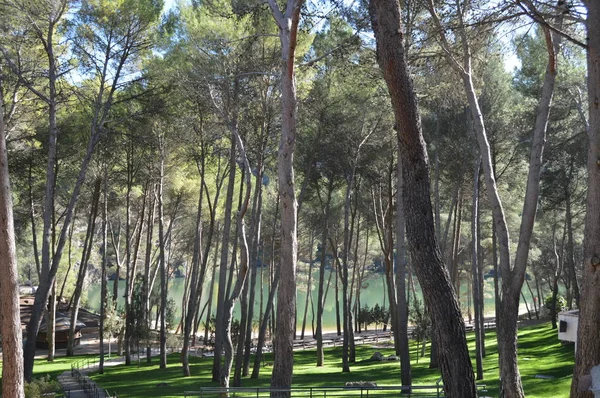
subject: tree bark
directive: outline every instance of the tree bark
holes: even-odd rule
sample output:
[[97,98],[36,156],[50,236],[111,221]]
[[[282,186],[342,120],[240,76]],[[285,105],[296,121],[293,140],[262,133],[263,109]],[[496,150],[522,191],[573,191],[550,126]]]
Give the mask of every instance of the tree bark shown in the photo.
[[[295,333],[296,305],[297,228],[297,203],[296,198],[293,166],[296,138],[296,114],[297,110],[295,76],[295,62],[298,28],[303,0],[288,0],[284,14],[280,10],[276,0],[268,0],[274,18],[279,30],[279,36],[281,44],[282,66],[281,72],[282,130],[278,155],[278,176],[279,192],[281,203],[281,247],[280,257],[281,277],[280,284],[277,294],[277,310],[276,325],[277,335],[274,342],[274,362],[271,383],[272,388],[286,388],[291,387],[293,374],[293,341]],[[270,395],[287,397],[290,393],[273,393]]]
[[456,296],[452,288],[449,276],[437,244],[430,194],[429,170],[427,156],[415,94],[406,63],[402,35],[400,6],[397,0],[371,0],[369,10],[377,45],[377,58],[389,91],[397,125],[403,172],[403,180],[406,188],[403,192],[403,200],[406,217],[406,231],[412,260],[421,284],[425,300],[430,311],[439,348],[440,367],[444,383],[444,390],[448,396],[465,398],[477,396],[471,363],[466,345],[465,328]]
[[[398,330],[394,331],[398,336],[398,353],[400,357],[401,375],[401,381],[403,386],[412,386],[412,379],[408,335],[408,308],[406,292],[406,255],[405,232],[405,220],[404,207],[402,201],[404,187],[404,183],[402,177],[402,161],[398,158],[397,169],[397,190],[396,213],[396,250],[397,254],[396,285],[398,315]],[[401,143],[398,138],[397,144],[400,149]],[[439,228],[435,230],[439,232]]]
[[4,112],[4,95],[2,70],[0,65],[0,272],[1,276],[0,281],[0,334],[2,338],[2,396],[18,398],[24,398],[24,392],[22,338],[20,319],[19,288],[12,203],[7,151]]
[[571,397],[583,398],[592,397],[592,393],[579,391],[578,384],[582,375],[588,374],[591,367],[600,364],[600,23],[600,2],[591,0],[585,1],[587,9],[587,25],[588,107],[589,115],[588,142],[588,157],[587,161],[588,175],[587,210],[585,220],[583,274],[580,307],[576,361],[571,391]]

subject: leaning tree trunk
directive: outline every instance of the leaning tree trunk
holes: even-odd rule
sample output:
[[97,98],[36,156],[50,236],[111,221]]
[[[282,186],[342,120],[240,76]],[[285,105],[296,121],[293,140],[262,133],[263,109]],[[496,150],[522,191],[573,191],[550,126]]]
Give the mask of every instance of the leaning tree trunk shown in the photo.
[[581,376],[589,373],[590,367],[600,364],[600,209],[600,61],[600,24],[596,21],[600,20],[600,2],[591,0],[586,2],[587,10],[587,32],[588,50],[587,54],[588,76],[588,96],[589,116],[588,139],[588,176],[587,211],[585,221],[584,257],[583,268],[582,289],[578,333],[576,361],[571,391],[571,397],[585,398],[592,397],[592,393],[580,391],[579,384]]
[[2,374],[2,396],[14,398],[24,398],[22,335],[20,321],[18,275],[16,255],[11,192],[7,154],[5,130],[3,98],[4,93],[2,85],[2,71],[0,66],[0,272],[1,276],[0,281],[0,334],[2,338],[2,355],[3,359]]
[[405,188],[402,193],[406,219],[406,230],[411,257],[420,282],[425,300],[430,311],[438,344],[440,365],[445,391],[448,396],[465,398],[477,396],[471,362],[467,348],[464,323],[455,293],[452,287],[449,275],[436,242],[436,235],[430,196],[429,170],[426,150],[421,129],[421,123],[412,81],[409,75],[402,37],[400,4],[397,0],[371,0],[369,10],[377,45],[377,58],[390,94],[401,144],[400,150]]

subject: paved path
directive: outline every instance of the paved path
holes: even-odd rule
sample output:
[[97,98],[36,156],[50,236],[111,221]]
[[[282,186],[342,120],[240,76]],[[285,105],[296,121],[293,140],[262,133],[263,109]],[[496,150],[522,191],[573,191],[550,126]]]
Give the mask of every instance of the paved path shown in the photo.
[[[71,371],[66,371],[59,375],[58,380],[67,398],[101,398],[116,397],[97,385],[87,374],[98,370],[98,359],[95,359],[91,362],[87,362],[83,365],[74,373]],[[117,356],[105,360],[104,365],[106,367],[121,365],[125,363],[125,356]],[[160,351],[152,349],[151,356],[156,356],[160,354]]]
[[[58,380],[67,398],[101,398],[114,397],[96,384],[88,375],[89,372],[96,371],[98,368],[98,363],[94,361],[94,363],[86,365],[86,367],[75,371],[76,372],[66,371],[58,376]],[[124,357],[117,357],[105,361],[104,366],[106,367],[119,365],[124,363]]]

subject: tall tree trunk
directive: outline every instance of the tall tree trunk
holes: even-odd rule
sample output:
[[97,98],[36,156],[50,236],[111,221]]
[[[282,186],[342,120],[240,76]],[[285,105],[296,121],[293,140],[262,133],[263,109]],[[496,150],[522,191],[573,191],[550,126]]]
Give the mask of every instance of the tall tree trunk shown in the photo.
[[[517,360],[517,327],[519,299],[525,275],[530,243],[537,209],[541,166],[546,134],[556,75],[556,57],[558,53],[559,37],[554,35],[547,26],[542,25],[547,45],[548,61],[533,132],[527,184],[522,213],[518,244],[514,264],[511,265],[508,229],[502,204],[496,185],[496,180],[492,166],[492,156],[478,97],[472,78],[471,51],[467,36],[466,27],[459,11],[458,16],[460,24],[456,33],[462,48],[461,63],[451,55],[451,48],[432,0],[428,0],[428,7],[439,35],[439,41],[444,50],[447,60],[462,79],[469,104],[481,156],[488,196],[492,210],[499,250],[499,265],[502,276],[502,294],[500,306],[497,316],[497,331],[499,354],[500,376],[504,393],[515,398],[524,396]],[[558,7],[562,7],[561,0]]]
[[312,284],[311,286],[312,278],[313,259],[314,247],[314,230],[311,229],[310,233],[309,254],[308,277],[307,282],[307,286],[303,317],[301,330],[300,339],[304,339],[305,335],[305,330],[306,326],[309,303],[312,293]]
[[462,212],[463,206],[463,193],[461,188],[459,194],[457,205],[456,214],[454,221],[453,236],[453,242],[450,272],[451,270],[451,278],[454,288],[457,293],[459,301],[460,303],[460,297],[459,260],[459,256],[461,233]]
[[51,288],[47,307],[46,312],[46,339],[48,347],[47,360],[50,361],[54,361],[55,353],[56,320],[56,311],[57,307],[56,294],[56,279]]
[[446,395],[465,398],[477,396],[471,363],[466,345],[465,328],[456,296],[452,288],[448,272],[445,266],[435,238],[435,229],[431,203],[427,156],[415,94],[406,63],[402,35],[400,6],[397,0],[371,0],[369,10],[377,45],[377,58],[389,91],[397,125],[399,138],[404,181],[403,200],[406,218],[406,230],[412,262],[416,270],[426,303],[430,311],[439,348],[440,365]]
[[[277,337],[274,342],[274,362],[271,383],[272,388],[286,388],[291,387],[293,374],[293,341],[295,333],[296,305],[297,228],[297,207],[293,166],[296,137],[296,114],[297,110],[295,76],[295,62],[298,28],[303,0],[287,0],[286,8],[283,14],[275,0],[267,0],[278,28],[281,45],[282,64],[281,75],[282,131],[278,153],[278,176],[279,192],[281,203],[281,240],[280,257],[281,277],[280,284],[277,294],[277,312],[276,323]],[[272,396],[289,396],[289,393],[272,393]]]
[[337,337],[338,336],[342,335],[340,314],[339,289],[339,283],[341,276],[341,269],[338,257],[336,251],[336,247],[330,237],[330,244],[332,248],[332,251],[335,255],[336,260],[334,263],[336,267],[332,267],[332,270],[335,274],[335,287],[334,292],[335,296],[334,300],[335,306],[335,313]]
[[248,312],[248,320],[245,331],[246,335],[244,347],[242,369],[241,376],[248,376],[249,372],[252,340],[253,340],[253,325],[256,290],[256,282],[258,270],[258,258],[259,248],[261,244],[262,196],[263,191],[262,184],[264,168],[262,158],[259,160],[258,171],[255,181],[255,204],[253,204],[253,211],[251,219],[251,235],[252,243],[250,253],[250,269],[251,273],[249,285]]
[[[220,381],[221,387],[229,387],[229,381],[233,360],[233,345],[231,333],[231,327],[234,305],[239,299],[245,286],[249,268],[249,248],[245,228],[245,216],[249,207],[252,188],[251,169],[243,142],[239,134],[237,123],[237,117],[235,114],[230,125],[232,136],[232,140],[236,143],[239,155],[242,160],[242,181],[245,185],[244,197],[240,202],[236,220],[240,250],[240,260],[238,273],[236,283],[230,296],[225,303],[223,322],[225,326],[224,346],[225,356],[225,360],[222,366]],[[247,312],[244,310],[246,319],[242,316],[238,333],[238,352],[239,364],[237,376],[240,378],[234,381],[236,387],[241,385],[241,364],[244,343],[245,331],[245,322],[248,322],[247,316]],[[240,195],[242,191],[240,188]]]
[[0,281],[0,334],[2,338],[2,356],[3,360],[2,373],[2,397],[24,398],[22,335],[20,320],[19,287],[14,228],[12,200],[9,173],[4,115],[5,111],[4,106],[3,72],[0,65],[0,272],[1,276]]
[[216,321],[215,346],[212,373],[212,381],[220,381],[221,361],[221,354],[223,347],[223,334],[224,304],[226,296],[228,255],[231,227],[231,217],[232,211],[235,180],[235,171],[236,167],[235,162],[235,142],[232,140],[230,151],[229,166],[229,177],[225,204],[224,221],[220,258],[218,290],[216,307],[217,307]]
[[[184,318],[183,335],[183,345],[181,353],[181,357],[183,372],[183,376],[190,376],[189,359],[189,353],[190,339],[193,327],[193,322],[196,317],[197,310],[196,305],[198,304],[197,297],[203,281],[200,280],[200,263],[203,263],[202,254],[202,208],[204,192],[204,185],[201,181],[197,210],[195,232],[191,268],[191,275],[189,279],[189,294],[186,311]],[[202,155],[200,174],[200,178],[204,180],[204,173],[205,157]]]
[[480,158],[477,154],[474,170],[473,185],[472,208],[471,230],[472,244],[472,286],[475,322],[476,368],[476,380],[483,380],[483,340],[482,338],[483,326],[480,322],[481,305],[480,296],[480,289],[481,287],[479,269],[479,255],[478,251],[479,247],[479,191],[479,185],[481,162]]
[[167,348],[166,344],[167,336],[166,313],[168,291],[167,290],[168,277],[167,272],[168,264],[166,264],[166,235],[164,229],[164,213],[163,194],[164,174],[165,148],[164,137],[160,131],[159,142],[160,157],[157,196],[159,236],[159,254],[160,280],[161,284],[160,289],[160,335],[159,339],[160,347],[160,369],[166,369],[167,365]]
[[556,219],[553,224],[552,235],[553,244],[553,248],[555,263],[554,273],[552,283],[552,297],[550,313],[551,319],[552,328],[555,329],[557,328],[557,311],[556,309],[558,293],[558,284],[560,276],[562,272],[562,262],[559,256],[556,243]]
[[[398,336],[398,340],[399,344],[397,353],[400,357],[401,375],[401,381],[403,386],[412,386],[412,378],[408,334],[408,308],[406,290],[406,255],[405,232],[405,220],[404,207],[402,202],[404,187],[404,183],[402,177],[402,161],[398,158],[397,169],[397,190],[396,213],[396,248],[397,256],[396,279],[398,318],[398,330],[394,331]],[[398,138],[397,143],[400,154],[400,149],[401,143]]]
[[125,236],[125,266],[126,270],[124,296],[125,320],[124,349],[125,347],[125,365],[131,365],[132,336],[133,332],[133,317],[131,303],[131,294],[134,282],[135,276],[133,272],[131,261],[131,246],[132,242],[131,235],[131,194],[133,183],[134,170],[133,169],[133,144],[131,139],[126,144],[126,190],[125,205],[126,209]]
[[567,236],[567,240],[565,258],[564,262],[567,269],[571,289],[570,290],[571,294],[569,295],[570,299],[568,303],[569,309],[573,308],[572,302],[575,298],[575,303],[578,309],[580,298],[579,287],[576,275],[574,255],[574,243],[572,223],[571,195],[569,188],[567,188],[566,197],[565,219]]
[[78,314],[83,286],[87,273],[87,269],[93,243],[93,238],[95,233],[96,219],[99,203],[102,178],[97,178],[95,184],[92,199],[90,215],[88,219],[88,223],[80,265],[74,293],[73,294],[73,306],[71,309],[70,324],[66,356],[74,356],[75,333]]
[[571,392],[571,397],[583,398],[592,397],[592,393],[588,391],[582,392],[578,387],[581,376],[589,373],[590,367],[600,364],[600,340],[598,332],[600,331],[600,161],[599,157],[600,151],[600,26],[597,22],[600,18],[600,2],[590,0],[585,2],[587,9],[587,27],[588,105],[589,115],[588,142],[588,157],[587,210],[585,220],[583,274],[580,307],[576,361]]
[[108,178],[108,173],[106,153],[104,155],[105,158],[103,162],[103,190],[102,213],[102,246],[101,269],[101,281],[100,308],[99,331],[99,349],[100,353],[99,368],[99,373],[103,375],[104,369],[104,329],[106,316],[107,294],[107,262],[108,257],[107,250],[108,246],[107,233],[108,225],[107,221],[108,209],[108,194],[107,190]]
[[262,352],[265,342],[265,338],[270,317],[281,273],[281,269],[278,264],[276,267],[274,278],[270,288],[265,310],[264,315],[261,321],[257,345],[257,350],[254,359],[253,370],[251,376],[252,379],[258,379],[260,368],[260,363],[262,359]]
[[[205,325],[204,344],[208,344],[209,340],[209,334],[211,322],[212,312],[213,297],[214,295],[215,279],[217,267],[217,263],[219,256],[219,245],[222,240],[217,239],[214,256],[213,258],[214,262],[212,269],[211,277],[209,283],[209,287],[208,304],[206,317],[205,321]],[[218,224],[216,227],[217,238],[219,238],[219,232],[220,228]]]
[[321,251],[319,273],[318,291],[317,298],[317,316],[316,339],[317,353],[316,363],[317,367],[324,366],[323,332],[323,317],[326,294],[324,292],[324,286],[327,246],[327,241],[329,238],[329,211],[332,193],[333,191],[333,180],[330,178],[327,190],[327,197],[325,202],[323,205],[323,219],[324,223],[321,241]]
[[[149,181],[146,184],[146,193],[150,198],[150,203],[148,207],[148,216],[147,223],[144,262],[144,277],[142,283],[142,295],[144,319],[146,323],[146,327],[150,328],[151,320],[151,310],[150,303],[151,291],[150,280],[152,256],[153,238],[156,204],[156,200],[154,184]],[[148,344],[146,348],[147,356],[147,362],[149,363],[151,359],[151,347],[148,338]]]
[[[272,316],[272,308],[280,277],[280,267],[277,265],[273,279],[269,278],[271,281],[270,288],[265,310],[262,316],[257,345],[257,351],[254,358],[253,370],[251,376],[252,380],[258,378],[260,369],[260,363],[262,359],[262,352],[269,323]],[[271,247],[271,256],[275,257],[275,241],[279,211],[279,195],[277,198],[275,209],[275,214],[273,220]],[[263,261],[263,267],[261,267],[261,299],[262,297],[262,268],[265,266]],[[270,262],[275,265],[274,258],[273,257]]]

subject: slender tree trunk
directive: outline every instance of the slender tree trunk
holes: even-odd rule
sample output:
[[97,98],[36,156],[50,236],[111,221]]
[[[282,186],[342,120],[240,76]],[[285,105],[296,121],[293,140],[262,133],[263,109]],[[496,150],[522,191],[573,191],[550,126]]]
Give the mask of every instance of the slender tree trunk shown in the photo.
[[580,298],[579,287],[576,275],[574,255],[574,243],[572,223],[571,196],[569,191],[567,188],[566,197],[565,222],[566,224],[567,240],[565,258],[565,264],[570,282],[570,290],[571,294],[568,296],[571,298],[568,303],[569,310],[573,308],[572,302],[575,298],[575,303],[578,309]]
[[552,235],[554,256],[555,262],[555,266],[552,285],[552,297],[550,314],[551,318],[552,328],[555,329],[557,328],[557,310],[556,310],[558,291],[558,284],[560,276],[562,272],[562,262],[559,256],[556,243],[556,219],[553,224],[553,228]]
[[133,333],[133,319],[131,308],[131,293],[135,276],[133,272],[133,266],[131,263],[131,246],[132,242],[131,235],[131,194],[133,183],[133,144],[130,139],[126,144],[126,195],[125,202],[126,212],[125,235],[125,265],[126,271],[124,295],[125,317],[125,336],[124,334],[125,362],[126,365],[131,365],[132,333]]
[[479,185],[481,162],[480,158],[477,154],[474,170],[473,185],[472,208],[471,230],[472,244],[472,271],[473,298],[475,322],[475,335],[476,357],[476,380],[483,380],[483,340],[482,338],[483,326],[480,322],[481,305],[480,298],[480,291],[481,286],[479,276],[479,255],[478,251],[479,247],[479,232],[478,228],[479,224]]
[[459,301],[461,300],[460,295],[459,262],[459,255],[461,232],[462,213],[463,205],[462,188],[459,192],[459,195],[457,205],[456,215],[454,220],[453,237],[453,243],[451,261],[451,278],[454,288],[457,293]]
[[261,244],[262,196],[263,190],[262,186],[263,174],[263,162],[261,158],[259,162],[258,171],[255,181],[255,203],[251,221],[252,227],[251,231],[252,243],[250,254],[250,266],[251,276],[249,286],[248,313],[248,320],[245,331],[246,335],[242,367],[242,376],[249,376],[251,348],[253,337],[253,325],[256,290],[256,282],[258,270],[258,258],[259,248]]
[[432,316],[433,328],[439,347],[440,366],[446,395],[464,398],[477,396],[471,363],[466,345],[465,328],[456,296],[452,288],[451,282],[436,241],[432,207],[431,205],[427,155],[421,129],[421,124],[414,89],[408,72],[403,45],[400,6],[397,0],[371,0],[369,10],[377,45],[377,58],[389,90],[398,130],[404,183],[403,200],[406,218],[406,230],[412,262],[415,266],[423,292],[424,298]]
[[[197,209],[195,234],[191,267],[191,275],[189,279],[189,289],[190,289],[185,316],[183,331],[183,345],[181,353],[181,357],[183,372],[183,376],[190,376],[189,359],[189,350],[190,338],[193,327],[193,322],[196,317],[197,310],[196,305],[198,304],[197,299],[202,282],[199,275],[200,269],[200,263],[203,263],[202,254],[202,208],[204,192],[204,184],[200,183],[200,189]],[[202,164],[200,172],[200,178],[204,180],[204,155],[202,158]]]
[[305,330],[306,326],[309,303],[312,293],[312,288],[311,284],[312,278],[313,258],[314,248],[314,231],[312,230],[310,231],[309,258],[308,275],[306,295],[302,325],[300,339],[304,339],[305,335]]
[[167,290],[168,277],[167,272],[168,264],[166,264],[166,238],[164,228],[164,215],[163,194],[164,172],[165,152],[164,135],[159,137],[160,144],[159,145],[160,157],[158,182],[157,197],[159,235],[159,256],[160,278],[161,283],[160,290],[160,335],[159,339],[160,345],[160,369],[166,369],[167,365],[167,348],[166,344],[167,336],[166,313],[168,291]]
[[[33,174],[32,170],[33,160],[33,149],[29,165],[28,182],[29,197],[30,213],[30,219],[32,236],[32,240],[33,252],[38,280],[38,282],[41,278],[41,269],[39,251],[38,245],[37,228],[35,209],[34,203],[33,192]],[[31,275],[29,275],[29,280],[32,281]],[[71,229],[71,237],[72,235],[72,227]],[[2,129],[6,129],[3,126]]]
[[100,308],[99,331],[99,347],[100,351],[99,370],[100,375],[104,373],[104,342],[104,329],[106,316],[107,294],[107,260],[108,256],[107,251],[108,246],[107,233],[108,225],[107,221],[108,193],[107,191],[108,175],[106,152],[103,166],[103,190],[102,213],[102,247],[101,270],[101,287]]
[[257,345],[257,350],[254,359],[253,371],[250,378],[254,379],[258,378],[260,369],[260,363],[262,359],[262,352],[265,342],[265,338],[270,317],[273,306],[275,296],[280,278],[281,271],[279,266],[277,266],[272,284],[269,293],[263,318],[261,321]]
[[[209,282],[209,287],[208,304],[207,313],[205,321],[205,327],[204,344],[206,345],[209,341],[209,336],[208,336],[210,329],[212,313],[212,307],[214,291],[217,266],[217,262],[219,257],[219,245],[221,241],[220,239],[217,239],[214,256],[214,263],[212,269],[211,278]],[[220,229],[218,224],[216,228],[217,234],[217,238]]]
[[323,333],[323,317],[326,295],[324,292],[324,285],[326,261],[327,243],[329,231],[329,210],[333,188],[333,180],[330,179],[327,191],[327,198],[324,204],[323,213],[324,215],[323,220],[325,224],[323,230],[321,240],[321,252],[319,272],[318,292],[317,297],[318,301],[317,306],[317,325],[316,329],[317,361],[316,365],[319,367],[324,366]]
[[[220,382],[222,387],[229,387],[229,380],[233,362],[233,345],[231,333],[231,325],[233,314],[234,305],[239,299],[245,286],[249,268],[249,248],[245,228],[245,216],[249,207],[252,188],[251,169],[243,142],[238,132],[237,119],[235,115],[231,127],[232,139],[236,143],[239,155],[242,160],[242,181],[245,185],[244,197],[240,202],[236,221],[241,255],[238,273],[236,283],[230,296],[225,303],[224,314],[225,331],[224,342],[225,360],[222,366],[221,377]],[[245,332],[245,322],[248,322],[246,310],[245,312],[246,319],[242,316],[238,338],[238,365],[237,379],[233,381],[236,386],[241,386],[241,370]]]
[[[150,203],[148,207],[148,215],[145,247],[144,266],[144,277],[142,283],[142,294],[144,318],[147,327],[150,329],[151,325],[151,311],[150,302],[151,292],[150,279],[152,256],[153,236],[155,216],[156,200],[153,184],[149,180],[146,184],[146,193],[150,198]],[[146,347],[147,356],[146,361],[150,364],[151,358],[151,354],[150,339],[148,339],[148,343]]]
[[87,273],[87,269],[93,243],[93,238],[95,233],[96,219],[98,211],[102,178],[97,178],[92,196],[92,201],[90,215],[88,219],[88,224],[80,266],[75,289],[73,296],[73,306],[71,309],[70,324],[67,348],[67,356],[73,356],[74,354],[75,333],[78,314],[83,286]]
[[[406,256],[405,233],[405,220],[404,207],[402,201],[404,193],[404,183],[402,177],[402,162],[399,157],[397,165],[397,190],[396,213],[396,248],[397,256],[396,279],[398,318],[398,330],[394,331],[398,336],[398,340],[399,344],[397,353],[400,357],[401,375],[401,381],[403,386],[412,386],[412,379],[408,335],[408,308],[406,296]],[[397,143],[399,149],[402,143],[398,140]]]
[[225,205],[224,224],[221,248],[219,271],[219,281],[218,286],[216,323],[215,346],[212,373],[212,381],[220,381],[221,361],[221,355],[223,347],[223,338],[225,337],[223,332],[224,304],[226,296],[228,255],[231,226],[231,219],[233,200],[233,193],[235,182],[235,142],[232,141],[231,145],[229,163],[229,177]]
[[[270,320],[272,317],[272,310],[275,296],[280,277],[280,267],[276,267],[275,274],[272,279],[268,277],[271,282],[265,310],[263,314],[261,314],[261,321],[257,345],[257,351],[255,355],[251,378],[255,379],[259,377],[260,365],[262,358],[262,351],[265,343],[265,339]],[[275,209],[275,214],[273,219],[271,248],[271,256],[275,257],[275,238],[277,231],[277,225],[279,213],[279,195],[277,198]],[[262,297],[262,268],[261,266],[261,299]],[[274,266],[274,257],[271,262]]]

